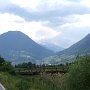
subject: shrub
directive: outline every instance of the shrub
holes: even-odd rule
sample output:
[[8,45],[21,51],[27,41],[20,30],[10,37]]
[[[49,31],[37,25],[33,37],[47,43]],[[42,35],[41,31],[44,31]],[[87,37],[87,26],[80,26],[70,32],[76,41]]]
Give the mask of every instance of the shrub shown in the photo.
[[4,60],[4,58],[0,57],[0,71],[6,72],[10,72],[8,73],[15,75],[15,72],[14,68],[10,62]]
[[90,56],[82,56],[84,57],[79,57],[75,63],[70,66],[69,71],[66,75],[65,79],[65,83],[64,90],[90,90]]

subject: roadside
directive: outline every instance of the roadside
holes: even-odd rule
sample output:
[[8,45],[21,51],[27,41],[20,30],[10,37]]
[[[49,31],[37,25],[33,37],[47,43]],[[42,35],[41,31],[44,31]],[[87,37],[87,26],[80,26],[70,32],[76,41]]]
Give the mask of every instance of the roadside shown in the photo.
[[6,90],[2,84],[0,82],[0,90]]

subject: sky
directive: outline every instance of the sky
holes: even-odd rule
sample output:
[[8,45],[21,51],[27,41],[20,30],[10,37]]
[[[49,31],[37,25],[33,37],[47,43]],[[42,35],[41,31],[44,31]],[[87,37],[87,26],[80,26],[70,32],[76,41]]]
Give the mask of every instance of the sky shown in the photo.
[[70,47],[70,46],[78,41],[90,33],[90,0],[0,0],[0,34],[1,34],[8,31],[20,31],[26,34],[27,35],[35,41],[41,44],[53,44],[66,48]]

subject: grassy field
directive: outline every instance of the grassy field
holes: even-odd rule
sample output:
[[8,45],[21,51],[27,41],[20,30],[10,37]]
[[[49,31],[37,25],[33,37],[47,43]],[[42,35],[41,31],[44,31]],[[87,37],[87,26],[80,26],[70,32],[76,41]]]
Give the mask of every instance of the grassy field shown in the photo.
[[4,86],[7,90],[61,90],[60,87],[60,81],[61,80],[58,78],[62,76],[54,76],[56,75],[52,76],[47,75],[41,76],[24,76],[16,75],[14,76],[4,72],[0,72],[0,81]]
[[[78,57],[75,62],[74,62],[67,67],[68,66],[62,66],[65,68],[61,68],[61,65],[60,68],[61,69],[59,72],[59,68],[56,67],[58,66],[51,67],[53,66],[44,67],[44,69],[42,69],[40,67],[41,72],[40,70],[39,74],[34,74],[36,73],[31,74],[27,74],[26,72],[30,72],[31,73],[29,69],[27,67],[26,69],[22,67],[19,71],[20,71],[19,73],[15,71],[15,68],[12,68],[12,67],[9,62],[7,65],[6,61],[4,64],[2,63],[1,62],[0,71],[1,69],[0,74],[0,83],[2,83],[6,89],[7,90],[90,90],[90,56],[86,55],[87,56]],[[21,74],[21,69],[22,70],[24,70],[24,75]],[[35,69],[31,69],[32,71],[32,72],[36,69],[34,68]],[[43,70],[43,73],[41,73],[42,71]],[[16,70],[16,71],[18,70],[16,68]]]

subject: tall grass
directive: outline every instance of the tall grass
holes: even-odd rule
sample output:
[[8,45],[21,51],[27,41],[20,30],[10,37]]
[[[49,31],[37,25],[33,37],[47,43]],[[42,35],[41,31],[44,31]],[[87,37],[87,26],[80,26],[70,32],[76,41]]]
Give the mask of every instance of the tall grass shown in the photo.
[[50,79],[40,76],[17,76],[19,75],[14,76],[4,72],[5,73],[1,72],[0,73],[0,82],[4,85],[7,90],[60,90],[60,87],[58,87],[58,84],[60,84],[53,81],[50,80]]

